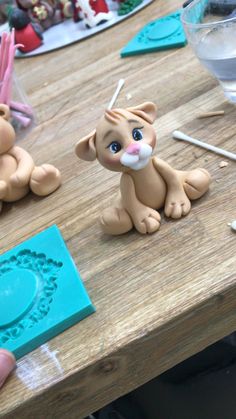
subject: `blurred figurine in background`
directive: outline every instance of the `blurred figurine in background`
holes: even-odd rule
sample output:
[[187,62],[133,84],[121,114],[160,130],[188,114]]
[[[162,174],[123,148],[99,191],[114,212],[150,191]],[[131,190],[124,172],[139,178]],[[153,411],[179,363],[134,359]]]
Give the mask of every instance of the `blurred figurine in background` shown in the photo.
[[67,18],[69,18],[73,17],[73,8],[72,1],[68,0],[61,0],[58,2],[61,13],[61,16],[63,20]]
[[41,45],[43,41],[42,31],[40,26],[36,23],[32,23],[27,13],[23,10],[16,8],[12,8],[8,16],[10,28],[15,28],[15,43],[18,44],[18,48],[20,51],[25,53],[33,51]]

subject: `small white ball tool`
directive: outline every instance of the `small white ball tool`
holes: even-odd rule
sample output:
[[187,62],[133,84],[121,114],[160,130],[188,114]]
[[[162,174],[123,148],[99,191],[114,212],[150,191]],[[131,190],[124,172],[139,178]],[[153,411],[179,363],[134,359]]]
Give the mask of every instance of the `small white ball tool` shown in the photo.
[[223,149],[212,145],[193,138],[187,135],[180,131],[176,130],[177,131],[174,131],[172,135],[174,139],[176,139],[186,141],[193,144],[201,147],[208,150],[212,151],[217,154],[224,156],[232,160],[236,161],[236,154],[225,150]]

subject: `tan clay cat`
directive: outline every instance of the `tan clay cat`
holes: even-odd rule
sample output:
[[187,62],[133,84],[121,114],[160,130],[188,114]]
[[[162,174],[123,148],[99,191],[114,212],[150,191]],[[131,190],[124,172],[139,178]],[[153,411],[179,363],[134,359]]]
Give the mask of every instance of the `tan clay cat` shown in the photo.
[[61,183],[61,176],[59,170],[53,166],[48,164],[44,164],[38,167],[35,165],[33,160],[29,153],[20,147],[14,145],[15,139],[15,132],[11,124],[8,122],[10,115],[9,109],[6,105],[0,104],[0,210],[1,212],[3,202],[12,202],[20,199],[28,193],[30,189],[37,195],[42,196],[48,195],[57,189]]
[[157,210],[164,207],[165,216],[177,219],[188,214],[191,208],[190,201],[201,197],[208,189],[210,182],[210,175],[206,170],[201,168],[190,171],[179,171],[174,169],[165,162],[155,156],[151,156],[156,143],[156,134],[152,125],[156,118],[156,106],[149,101],[133,108],[107,110],[100,120],[96,129],[77,143],[75,152],[79,158],[90,161],[97,159],[106,168],[113,171],[122,172],[120,184],[121,197],[114,206],[103,211],[100,220],[104,232],[115,235],[125,233],[134,227],[142,234],[154,232],[159,229],[161,218]]

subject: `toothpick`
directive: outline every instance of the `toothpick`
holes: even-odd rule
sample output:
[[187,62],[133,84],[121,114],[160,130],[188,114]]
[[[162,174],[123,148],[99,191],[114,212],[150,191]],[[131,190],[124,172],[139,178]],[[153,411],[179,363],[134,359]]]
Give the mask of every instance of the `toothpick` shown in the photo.
[[193,138],[181,132],[176,130],[177,131],[174,131],[172,135],[174,139],[183,140],[193,144],[201,147],[208,150],[212,151],[217,154],[227,157],[232,160],[236,161],[236,154],[230,152],[220,148],[201,141]]
[[198,119],[210,117],[219,116],[225,115],[223,114],[225,113],[224,110],[218,110],[220,111],[216,111],[206,112],[201,114],[197,116]]
[[117,88],[107,108],[107,109],[111,110],[115,102],[116,101],[121,89],[122,89],[123,85],[124,85],[125,81],[124,79],[120,79],[118,83]]

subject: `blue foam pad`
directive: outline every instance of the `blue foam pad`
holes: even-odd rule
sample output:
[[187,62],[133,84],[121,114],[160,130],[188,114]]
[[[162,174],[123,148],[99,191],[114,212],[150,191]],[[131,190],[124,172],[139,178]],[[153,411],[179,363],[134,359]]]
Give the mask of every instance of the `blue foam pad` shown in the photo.
[[180,18],[181,14],[181,10],[177,10],[176,12],[165,16],[149,23],[141,29],[131,41],[122,49],[121,53],[121,57],[131,56],[144,53],[153,52],[170,48],[179,47],[185,46],[187,42]]
[[0,256],[0,347],[11,350],[18,359],[95,311],[82,282],[73,260],[56,225],[54,225]]

